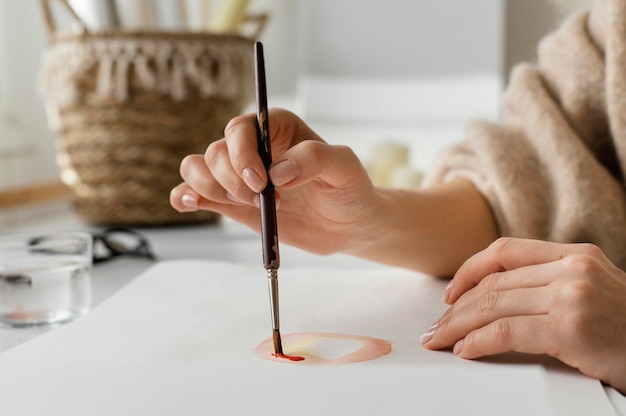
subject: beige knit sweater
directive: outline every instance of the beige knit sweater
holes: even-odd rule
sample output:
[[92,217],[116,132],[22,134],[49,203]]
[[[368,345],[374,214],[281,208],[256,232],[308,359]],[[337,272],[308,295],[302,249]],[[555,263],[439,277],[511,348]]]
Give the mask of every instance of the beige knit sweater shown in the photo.
[[462,176],[472,180],[490,204],[502,235],[566,242],[592,242],[600,246],[619,267],[626,268],[626,192],[624,181],[626,166],[626,0],[598,0],[590,11],[576,13],[568,18],[559,29],[542,40],[539,46],[537,64],[519,64],[514,70],[503,98],[503,117],[499,123],[480,121],[470,122],[466,129],[466,139],[443,153],[425,180],[426,186],[446,181],[453,177]]

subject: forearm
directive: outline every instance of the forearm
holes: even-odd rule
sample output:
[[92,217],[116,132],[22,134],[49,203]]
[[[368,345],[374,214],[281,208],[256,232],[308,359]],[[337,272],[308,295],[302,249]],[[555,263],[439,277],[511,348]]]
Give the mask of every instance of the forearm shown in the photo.
[[360,242],[354,244],[345,252],[375,261],[401,267],[406,267],[437,276],[451,276],[466,259],[487,246],[498,237],[497,227],[489,206],[482,196],[469,180],[459,179],[441,186],[415,192],[387,189],[379,189],[380,219],[364,227],[357,237]]

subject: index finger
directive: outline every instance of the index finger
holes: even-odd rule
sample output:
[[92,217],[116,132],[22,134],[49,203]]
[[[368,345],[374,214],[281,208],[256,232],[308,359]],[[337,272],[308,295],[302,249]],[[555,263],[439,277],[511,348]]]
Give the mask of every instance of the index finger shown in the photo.
[[258,153],[257,134],[257,122],[255,114],[247,114],[236,117],[229,121],[224,131],[226,145],[228,149],[229,160],[234,170],[252,191],[258,193],[264,188],[267,181],[267,174],[262,161]]
[[479,284],[482,279],[491,274],[531,265],[547,263],[559,260],[569,255],[576,254],[587,254],[594,255],[600,250],[591,244],[564,244],[538,240],[504,237],[498,239],[485,249],[471,257],[459,268],[444,294],[444,301],[449,304],[453,303],[464,293]]
[[[235,171],[248,186],[252,190],[258,193],[262,190],[267,182],[267,173],[258,152],[257,139],[257,125],[256,114],[251,113],[233,118],[225,128],[225,139],[231,164]],[[310,131],[301,138],[297,138],[300,127],[300,121],[292,112],[272,107],[269,111],[269,121],[272,158],[276,159],[300,139],[318,137]]]

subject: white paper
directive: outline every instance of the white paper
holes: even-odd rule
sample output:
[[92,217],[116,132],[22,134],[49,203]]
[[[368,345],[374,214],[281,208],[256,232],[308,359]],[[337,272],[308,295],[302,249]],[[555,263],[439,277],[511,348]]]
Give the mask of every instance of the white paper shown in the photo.
[[[378,268],[370,270],[280,269],[281,332],[286,339],[292,333],[316,332],[380,338],[391,342],[391,352],[375,360],[350,364],[320,366],[303,363],[275,362],[258,357],[255,347],[272,335],[267,285],[264,268],[205,261],[175,261],[159,263],[81,320],[52,331],[0,355],[0,410],[6,415],[172,415],[241,414],[294,415],[467,414],[494,415],[616,415],[599,383],[551,359],[511,355],[480,361],[461,360],[448,351],[432,352],[422,348],[417,338],[446,309],[440,300],[445,282],[400,269]],[[331,359],[357,347],[349,342],[335,345],[323,339],[317,348]]]

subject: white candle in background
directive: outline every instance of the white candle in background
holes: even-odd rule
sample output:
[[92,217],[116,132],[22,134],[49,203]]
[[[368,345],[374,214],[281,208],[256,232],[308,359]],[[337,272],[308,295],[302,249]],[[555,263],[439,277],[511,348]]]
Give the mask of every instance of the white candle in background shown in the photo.
[[373,150],[371,159],[367,165],[368,172],[373,183],[378,186],[389,186],[390,182],[391,172],[396,168],[408,165],[409,161],[409,148],[405,145],[393,142],[385,142],[380,144]]
[[154,0],[156,9],[157,25],[159,29],[176,30],[184,29],[186,26],[186,9],[184,0]]
[[115,6],[112,0],[69,0],[69,3],[77,14],[85,24],[89,30],[98,30],[114,28],[118,26],[118,21]]
[[114,0],[119,18],[121,29],[151,29],[156,27],[156,6],[152,0]]

